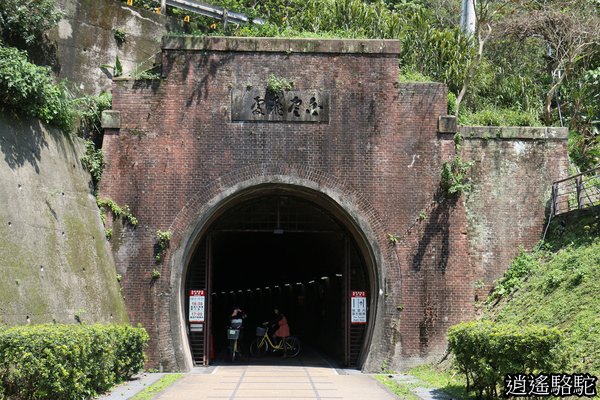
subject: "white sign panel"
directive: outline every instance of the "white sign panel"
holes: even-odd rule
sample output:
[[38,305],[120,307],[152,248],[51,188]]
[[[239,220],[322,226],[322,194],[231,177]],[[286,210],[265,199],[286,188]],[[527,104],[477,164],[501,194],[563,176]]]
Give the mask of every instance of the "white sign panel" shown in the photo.
[[205,320],[205,290],[190,290],[189,303],[189,323],[203,323]]
[[367,324],[367,293],[364,291],[351,291],[351,324]]

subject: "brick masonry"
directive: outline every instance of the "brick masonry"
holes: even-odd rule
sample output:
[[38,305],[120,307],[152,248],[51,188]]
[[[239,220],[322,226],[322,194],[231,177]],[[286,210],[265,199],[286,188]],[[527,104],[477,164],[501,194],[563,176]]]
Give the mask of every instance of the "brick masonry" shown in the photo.
[[[544,201],[550,178],[560,177],[566,157],[564,140],[527,142],[525,153],[511,140],[471,138],[463,151],[477,162],[473,179],[478,188],[468,199],[444,200],[439,196],[441,163],[453,157],[452,135],[437,133],[438,117],[446,114],[447,88],[441,84],[397,84],[397,41],[319,41],[304,39],[171,38],[163,41],[163,78],[159,81],[114,80],[113,87],[113,110],[120,113],[120,128],[105,129],[104,146],[106,165],[100,194],[130,207],[140,222],[136,230],[122,230],[112,245],[131,321],[144,325],[150,331],[149,365],[174,370],[188,369],[179,303],[186,254],[222,204],[240,193],[267,185],[286,187],[322,200],[325,207],[340,209],[371,253],[381,295],[372,302],[375,315],[363,369],[375,371],[385,362],[392,368],[403,368],[440,356],[445,352],[445,330],[451,325],[475,316],[475,281],[484,280],[487,289],[507,264],[519,243],[530,245],[536,241],[543,226]],[[271,74],[294,81],[294,90],[329,92],[329,117],[327,122],[231,122],[232,92],[262,88]],[[164,261],[157,267],[152,256],[157,230],[171,230],[174,235]],[[533,174],[540,178],[528,185],[515,182]],[[151,270],[156,267],[166,279],[151,281]],[[401,241],[393,247],[386,235],[398,235]],[[497,185],[507,185],[498,198]],[[518,214],[510,212],[518,204]]]

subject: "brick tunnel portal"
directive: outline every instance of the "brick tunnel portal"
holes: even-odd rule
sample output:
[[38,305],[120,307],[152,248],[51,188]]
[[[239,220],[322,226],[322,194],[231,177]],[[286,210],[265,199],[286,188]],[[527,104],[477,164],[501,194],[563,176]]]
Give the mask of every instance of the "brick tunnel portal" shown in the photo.
[[318,350],[340,366],[360,367],[363,361],[370,321],[374,311],[365,305],[365,321],[361,321],[357,313],[363,311],[355,305],[359,297],[375,292],[367,262],[352,234],[340,219],[321,206],[304,198],[286,193],[270,193],[247,199],[229,207],[214,220],[203,234],[190,261],[185,278],[185,294],[204,289],[206,313],[204,324],[190,323],[189,296],[185,303],[188,338],[194,365],[205,365],[222,359],[228,344],[226,334],[230,314],[234,306],[240,306],[247,315],[242,343],[243,353],[248,351],[250,341],[254,339],[256,326],[273,318],[273,309],[278,308],[284,312],[290,325],[292,335],[298,336],[304,345]]

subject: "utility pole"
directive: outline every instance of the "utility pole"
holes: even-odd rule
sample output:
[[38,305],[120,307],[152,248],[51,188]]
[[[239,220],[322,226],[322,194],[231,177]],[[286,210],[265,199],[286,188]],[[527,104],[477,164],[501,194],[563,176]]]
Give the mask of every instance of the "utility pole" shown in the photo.
[[462,31],[467,35],[471,36],[475,34],[476,26],[475,1],[476,0],[462,0],[462,11],[461,15],[460,24]]

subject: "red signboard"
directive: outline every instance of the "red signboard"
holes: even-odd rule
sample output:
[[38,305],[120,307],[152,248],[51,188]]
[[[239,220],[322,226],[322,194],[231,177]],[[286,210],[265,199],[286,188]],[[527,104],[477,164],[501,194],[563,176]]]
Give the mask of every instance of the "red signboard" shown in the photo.
[[351,324],[367,324],[367,291],[351,291]]
[[203,323],[205,320],[205,290],[190,290],[189,297],[189,323]]

